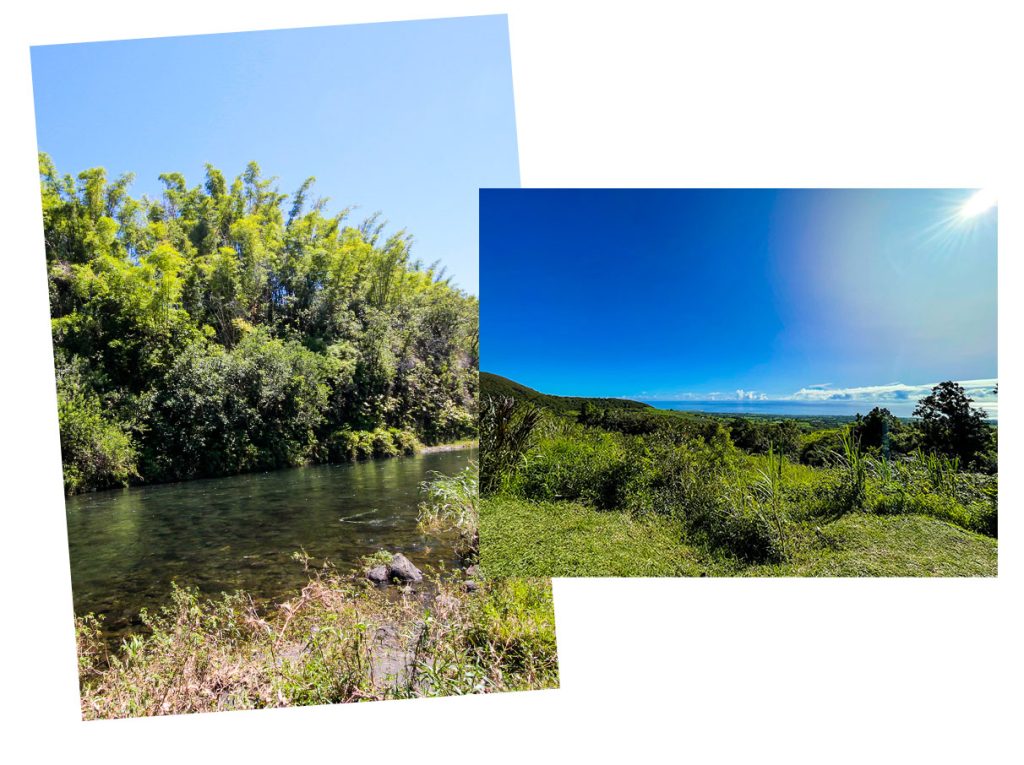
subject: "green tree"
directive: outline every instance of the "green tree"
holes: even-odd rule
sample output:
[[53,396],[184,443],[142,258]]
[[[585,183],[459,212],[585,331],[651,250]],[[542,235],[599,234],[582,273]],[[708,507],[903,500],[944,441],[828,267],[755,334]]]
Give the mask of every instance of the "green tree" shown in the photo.
[[971,406],[974,400],[968,397],[963,387],[952,381],[945,381],[934,387],[929,395],[920,400],[913,414],[920,419],[918,424],[921,444],[924,449],[958,459],[964,468],[974,465],[980,455],[991,447],[992,429],[986,424],[984,411]]
[[357,439],[389,438],[407,444],[463,438],[476,432],[479,340],[477,299],[452,286],[444,274],[411,258],[412,238],[403,231],[385,235],[386,223],[377,214],[356,225],[347,224],[348,207],[330,216],[307,178],[290,201],[254,162],[232,181],[208,164],[203,184],[191,187],[180,172],[160,175],[165,190],[158,199],[130,197],[131,174],[110,181],[101,167],[61,177],[49,157],[41,153],[39,167],[55,355],[79,376],[63,384],[61,409],[67,444],[65,464],[75,491],[130,481],[150,481],[278,467],[329,458],[328,442],[342,431]]

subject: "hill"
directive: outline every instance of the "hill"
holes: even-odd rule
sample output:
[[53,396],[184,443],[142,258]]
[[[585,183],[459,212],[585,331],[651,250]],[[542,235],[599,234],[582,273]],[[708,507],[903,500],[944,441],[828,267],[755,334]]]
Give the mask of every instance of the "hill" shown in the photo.
[[654,410],[649,404],[630,400],[613,398],[593,398],[569,396],[558,396],[545,394],[504,377],[492,373],[480,372],[480,396],[508,396],[533,403],[560,413],[580,410],[585,402],[589,402],[595,406],[603,408]]

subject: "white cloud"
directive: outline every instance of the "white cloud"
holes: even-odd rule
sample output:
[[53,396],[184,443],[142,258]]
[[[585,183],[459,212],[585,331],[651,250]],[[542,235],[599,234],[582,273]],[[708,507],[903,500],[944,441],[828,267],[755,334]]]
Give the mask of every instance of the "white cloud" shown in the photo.
[[767,400],[767,395],[756,391],[749,391],[742,389],[736,389],[736,399],[741,400],[753,401],[756,400]]

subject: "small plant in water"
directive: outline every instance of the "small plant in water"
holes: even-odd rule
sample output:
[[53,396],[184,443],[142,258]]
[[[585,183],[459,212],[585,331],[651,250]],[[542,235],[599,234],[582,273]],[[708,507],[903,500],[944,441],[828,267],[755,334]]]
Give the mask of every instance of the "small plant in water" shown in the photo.
[[462,557],[471,558],[476,556],[479,543],[479,495],[478,470],[476,464],[472,464],[454,476],[435,474],[435,478],[422,484],[422,490],[426,496],[419,506],[419,523],[423,530],[434,533],[457,532],[459,536],[457,551]]

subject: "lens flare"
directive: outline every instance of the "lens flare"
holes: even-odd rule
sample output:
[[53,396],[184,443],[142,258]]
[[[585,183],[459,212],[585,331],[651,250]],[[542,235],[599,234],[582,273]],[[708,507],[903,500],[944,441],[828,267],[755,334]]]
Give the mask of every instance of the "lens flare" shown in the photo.
[[964,203],[960,209],[960,217],[965,219],[974,218],[986,212],[996,206],[997,200],[995,193],[988,189],[981,189],[976,192]]

